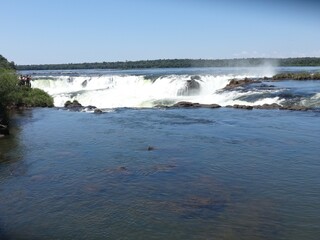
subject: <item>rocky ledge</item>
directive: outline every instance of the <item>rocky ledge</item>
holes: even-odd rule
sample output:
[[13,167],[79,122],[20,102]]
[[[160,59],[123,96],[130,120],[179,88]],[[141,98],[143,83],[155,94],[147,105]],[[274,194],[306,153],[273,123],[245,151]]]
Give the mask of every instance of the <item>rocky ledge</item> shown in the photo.
[[[257,109],[276,110],[282,110],[301,111],[305,111],[310,110],[312,109],[304,106],[295,105],[285,106],[278,105],[280,104],[273,103],[273,104],[253,105],[242,105],[238,104],[225,106],[228,108],[231,108],[249,110]],[[171,108],[212,108],[212,109],[216,108],[220,108],[221,106],[217,104],[203,104],[188,102],[182,101],[184,102],[179,102],[173,105]]]
[[275,82],[277,81],[294,80],[298,81],[315,80],[320,80],[320,73],[307,73],[303,72],[301,73],[283,73],[277,74],[271,77],[265,77],[257,79],[248,78],[240,79],[231,79],[227,85],[225,86],[223,90],[231,90],[238,87],[242,87],[253,83],[261,83],[264,81],[271,81]]
[[320,80],[320,73],[312,73],[302,72],[300,73],[280,73],[273,76],[270,80],[274,81],[289,80],[305,81],[308,80]]
[[225,106],[229,108],[244,109],[248,110],[257,109],[265,109],[269,110],[274,109],[284,110],[299,111],[305,111],[310,110],[312,109],[305,106],[294,105],[286,106],[282,106],[278,104],[274,103],[272,104],[267,104],[251,106],[249,105],[240,105],[236,104],[231,106],[232,105]]
[[[311,110],[312,109],[304,106],[296,105],[282,106],[278,104],[274,103],[273,104],[253,105],[242,105],[238,104],[230,105],[226,106],[226,108],[231,108],[248,110],[259,109],[267,109],[271,110],[273,109],[280,110],[303,111]],[[158,105],[154,107],[159,108],[186,108],[190,109],[199,108],[208,108],[212,109],[221,108],[221,106],[217,104],[206,104],[194,103],[185,101],[181,101],[169,107],[164,105]],[[73,102],[69,101],[68,100],[65,104],[65,109],[67,109],[73,111],[81,111],[90,110],[95,112],[93,113],[103,113],[103,111],[98,108],[94,106],[82,106],[78,101],[74,100]],[[1,129],[5,129],[5,125],[0,124],[0,134],[6,130],[1,130]]]
[[313,109],[305,106],[291,105],[293,106],[283,106],[280,108],[278,109],[283,110],[299,111],[305,111]]
[[252,79],[246,78],[241,80],[237,79],[231,79],[229,83],[228,83],[224,89],[224,90],[228,90],[242,86],[243,86],[254,83],[261,83],[261,81],[259,80]]

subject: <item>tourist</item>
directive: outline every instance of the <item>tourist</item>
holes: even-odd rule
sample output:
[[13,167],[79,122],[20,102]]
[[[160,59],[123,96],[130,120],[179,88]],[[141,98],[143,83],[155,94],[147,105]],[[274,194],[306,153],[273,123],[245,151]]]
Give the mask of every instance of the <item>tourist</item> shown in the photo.
[[20,76],[19,80],[20,78],[19,85],[20,86],[26,85],[25,84],[25,77],[22,75],[20,75]]
[[31,87],[31,76],[29,75],[26,76],[26,80],[25,83],[26,81],[26,86],[29,87]]

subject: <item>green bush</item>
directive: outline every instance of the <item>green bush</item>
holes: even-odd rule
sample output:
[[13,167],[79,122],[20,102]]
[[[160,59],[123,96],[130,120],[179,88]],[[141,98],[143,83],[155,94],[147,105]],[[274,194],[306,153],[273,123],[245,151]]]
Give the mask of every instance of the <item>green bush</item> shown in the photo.
[[53,98],[47,94],[47,93],[40,89],[35,88],[31,88],[23,86],[19,86],[21,87],[17,87],[15,91],[10,93],[10,99],[12,99],[11,106],[24,107],[53,107]]
[[4,108],[21,107],[53,107],[53,98],[41,89],[35,89],[24,86],[18,86],[19,81],[15,71],[12,70],[0,69],[0,107]]
[[18,79],[16,74],[14,71],[5,69],[0,69],[0,104],[2,107],[6,106],[12,102],[13,101],[11,93],[17,90]]

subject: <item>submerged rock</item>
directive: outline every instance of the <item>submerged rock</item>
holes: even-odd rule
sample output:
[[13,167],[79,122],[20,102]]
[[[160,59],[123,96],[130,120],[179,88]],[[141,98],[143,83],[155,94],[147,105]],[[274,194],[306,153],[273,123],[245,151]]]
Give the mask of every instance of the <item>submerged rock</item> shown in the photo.
[[272,104],[266,104],[254,106],[252,106],[256,109],[280,109],[281,107],[281,105],[274,103]]
[[119,172],[127,172],[128,170],[126,167],[122,166],[121,165],[118,169]]
[[106,169],[105,172],[109,174],[124,175],[129,175],[131,174],[128,168],[124,166],[120,166],[117,168]]
[[279,109],[281,110],[285,110],[298,111],[306,111],[311,109],[311,108],[304,106],[296,105],[292,105],[290,106],[283,106]]
[[239,109],[252,110],[253,108],[253,106],[247,105],[242,105],[236,104],[232,106],[226,106],[229,107]]
[[220,198],[215,199],[215,198],[202,197],[198,196],[194,196],[190,198],[185,200],[186,201],[182,204],[187,208],[192,209],[204,209],[211,210],[215,211],[222,210],[225,208],[227,202],[226,199]]
[[166,173],[173,172],[177,166],[178,165],[172,164],[157,164],[153,166],[141,169],[139,169],[136,173],[139,175],[148,176],[161,173]]
[[148,146],[147,150],[150,151],[156,150],[155,149],[155,147],[151,146]]
[[94,113],[99,114],[103,113],[104,112],[100,109],[96,108],[94,109]]
[[202,218],[200,219],[213,218],[219,216],[228,206],[229,201],[223,196],[188,196],[184,197],[181,197],[179,201],[169,201],[171,200],[155,202],[155,205],[177,215],[181,218],[185,219],[189,219]]
[[283,110],[300,111],[306,111],[312,109],[310,108],[305,106],[297,105],[282,106],[278,104],[274,103],[272,104],[266,104],[253,106],[247,105],[240,105],[236,104],[232,106],[232,105],[225,106],[228,108],[244,109],[248,110],[257,109],[265,109],[272,110],[276,109]]

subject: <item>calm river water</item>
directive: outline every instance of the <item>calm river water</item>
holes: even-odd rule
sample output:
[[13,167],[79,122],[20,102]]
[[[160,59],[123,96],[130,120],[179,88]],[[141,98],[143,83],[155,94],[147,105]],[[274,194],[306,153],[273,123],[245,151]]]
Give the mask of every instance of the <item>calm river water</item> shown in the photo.
[[320,156],[320,113],[316,111],[297,112],[274,110],[255,110],[249,111],[225,108],[217,109],[134,109],[118,108],[99,115],[82,112],[72,112],[55,109],[35,109],[13,114],[11,123],[12,135],[0,140],[0,239],[247,239],[300,239],[317,240],[320,235]]

